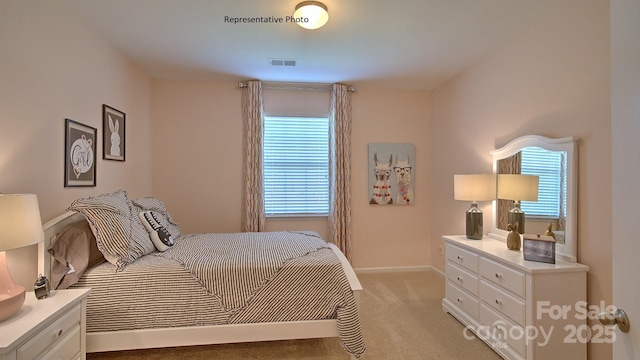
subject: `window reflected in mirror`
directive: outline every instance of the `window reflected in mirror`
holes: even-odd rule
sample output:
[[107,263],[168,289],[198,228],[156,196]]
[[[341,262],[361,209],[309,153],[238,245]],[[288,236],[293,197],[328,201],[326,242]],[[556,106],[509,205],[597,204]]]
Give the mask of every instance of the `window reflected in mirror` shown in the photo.
[[[564,232],[566,223],[567,209],[567,151],[553,151],[531,146],[524,149],[509,157],[497,161],[497,173],[502,174],[511,174],[534,175],[539,176],[538,195],[538,202],[522,201],[521,208],[525,214],[527,227],[525,232],[533,234],[543,234],[547,229],[548,225],[552,223],[552,229],[556,235],[556,242],[564,245]],[[504,230],[508,230],[508,213],[514,202],[510,200],[497,200],[497,228]]]

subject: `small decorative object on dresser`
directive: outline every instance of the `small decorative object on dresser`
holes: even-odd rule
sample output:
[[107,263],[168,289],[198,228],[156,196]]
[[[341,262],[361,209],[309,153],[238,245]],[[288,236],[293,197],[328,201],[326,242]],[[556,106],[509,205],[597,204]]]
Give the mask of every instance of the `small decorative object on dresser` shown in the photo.
[[48,278],[41,274],[40,274],[38,278],[34,284],[34,293],[37,299],[42,299],[50,295],[50,283],[48,279]]
[[552,236],[526,234],[523,236],[524,240],[524,247],[523,251],[525,260],[555,264],[555,258],[556,254],[555,247],[555,240]]
[[556,238],[555,233],[552,231],[553,223],[549,223],[547,229],[544,234],[545,236],[549,236],[553,238],[555,240]]
[[507,246],[509,250],[519,251],[521,247],[521,239],[518,230],[519,223],[517,221],[513,224],[508,224],[509,233],[507,237]]

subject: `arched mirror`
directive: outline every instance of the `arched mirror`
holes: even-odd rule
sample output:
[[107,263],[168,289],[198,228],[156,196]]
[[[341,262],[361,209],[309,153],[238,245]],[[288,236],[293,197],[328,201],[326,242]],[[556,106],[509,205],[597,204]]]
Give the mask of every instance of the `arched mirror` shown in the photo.
[[[571,262],[577,262],[577,138],[573,137],[557,138],[557,139],[534,135],[528,135],[515,139],[502,148],[492,151],[493,161],[493,171],[497,174],[516,174],[535,175],[539,176],[538,201],[534,202],[522,201],[521,206],[525,214],[526,227],[523,231],[528,234],[543,234],[550,225],[556,236],[556,258]],[[507,215],[514,201],[497,199],[493,203],[493,220],[491,236],[503,240],[507,238]],[[498,179],[498,189],[500,184]]]

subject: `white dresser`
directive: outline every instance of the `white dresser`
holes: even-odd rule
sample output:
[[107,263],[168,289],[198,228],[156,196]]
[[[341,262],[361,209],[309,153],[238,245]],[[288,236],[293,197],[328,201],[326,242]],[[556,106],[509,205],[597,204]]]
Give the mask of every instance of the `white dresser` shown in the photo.
[[40,300],[36,299],[33,292],[27,292],[24,305],[16,315],[0,323],[0,360],[19,360],[52,359],[73,360],[86,358],[86,298],[91,290],[88,289],[71,289],[65,290],[52,291],[50,296]]
[[444,236],[446,259],[446,292],[442,308],[467,326],[462,334],[467,338],[480,337],[505,359],[587,359],[585,332],[589,330],[587,326],[586,279],[588,266],[556,260],[556,264],[524,261],[522,251],[509,251],[505,242],[487,238],[480,240],[469,240],[464,236]]

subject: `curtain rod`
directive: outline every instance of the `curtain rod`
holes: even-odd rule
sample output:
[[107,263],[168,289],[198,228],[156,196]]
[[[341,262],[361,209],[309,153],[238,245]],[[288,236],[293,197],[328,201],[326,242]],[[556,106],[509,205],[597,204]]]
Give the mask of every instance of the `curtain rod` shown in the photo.
[[[263,82],[263,89],[272,90],[283,90],[306,91],[331,91],[331,84],[325,83],[305,83],[283,82]],[[238,85],[239,88],[243,88],[248,85],[244,82],[239,82]],[[347,90],[354,93],[357,89],[353,86],[349,86]]]

